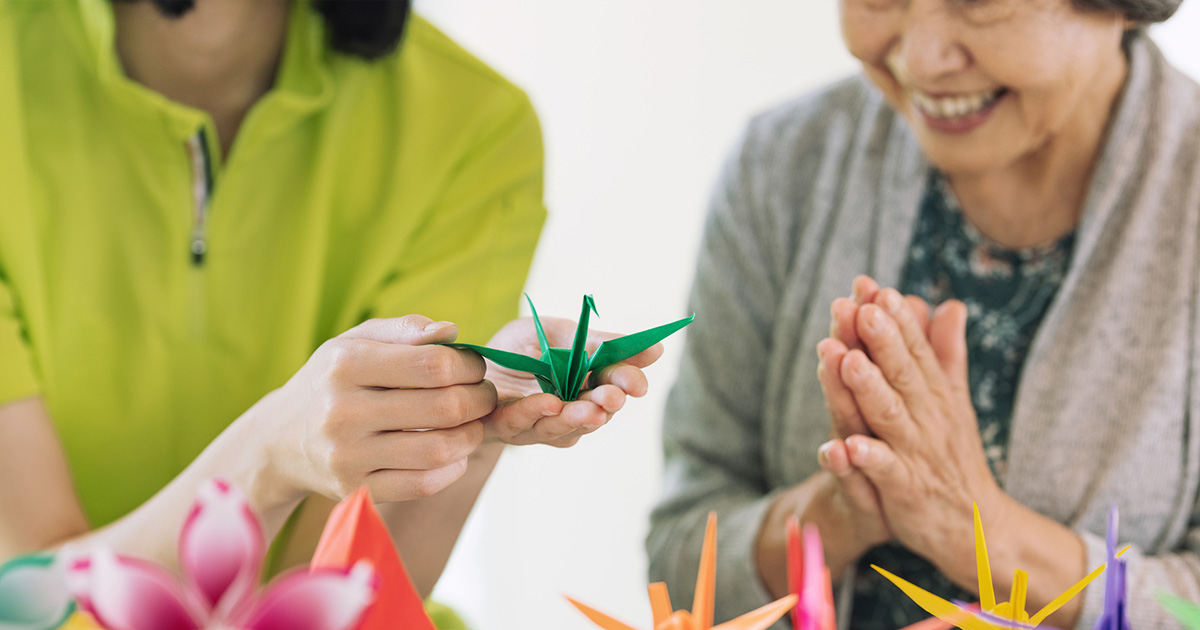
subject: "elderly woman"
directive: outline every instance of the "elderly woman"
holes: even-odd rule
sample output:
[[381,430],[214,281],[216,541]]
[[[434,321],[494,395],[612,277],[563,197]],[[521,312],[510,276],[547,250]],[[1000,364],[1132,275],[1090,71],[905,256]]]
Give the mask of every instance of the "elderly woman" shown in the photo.
[[[755,118],[726,168],[712,203],[692,297],[698,319],[669,405],[665,426],[665,497],[653,516],[648,545],[653,577],[667,580],[677,598],[688,597],[707,510],[721,514],[718,618],[729,618],[785,592],[783,523],[790,514],[819,525],[835,581],[842,627],[892,630],[926,616],[868,566],[876,563],[946,597],[977,598],[971,503],[977,503],[988,534],[997,591],[1006,592],[1015,567],[1030,571],[1029,609],[1037,609],[1105,560],[1105,513],[1115,503],[1122,511],[1121,542],[1129,542],[1129,614],[1136,627],[1172,627],[1152,597],[1162,590],[1200,599],[1200,432],[1190,422],[1200,416],[1200,288],[1200,87],[1169,66],[1143,29],[1170,16],[1180,0],[842,0],[841,23],[847,47],[863,64],[867,81],[852,78]],[[1090,628],[1101,607],[1102,589],[1092,588],[1050,618],[1051,626]]]

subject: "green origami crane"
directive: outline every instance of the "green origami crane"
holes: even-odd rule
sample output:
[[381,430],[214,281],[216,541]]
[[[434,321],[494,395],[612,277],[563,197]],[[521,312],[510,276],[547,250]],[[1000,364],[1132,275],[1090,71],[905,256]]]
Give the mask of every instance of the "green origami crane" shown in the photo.
[[592,295],[584,295],[582,310],[571,349],[551,348],[532,302],[526,294],[531,309],[543,356],[538,358],[476,345],[453,343],[444,345],[471,350],[504,367],[533,374],[544,392],[552,394],[567,402],[575,400],[583,388],[588,373],[625,360],[645,350],[691,323],[695,315],[664,325],[633,334],[602,342],[590,356],[585,349],[591,313],[598,315]]
[[1158,593],[1157,598],[1158,602],[1180,622],[1190,630],[1200,630],[1200,607],[1189,601],[1179,597],[1165,593]]

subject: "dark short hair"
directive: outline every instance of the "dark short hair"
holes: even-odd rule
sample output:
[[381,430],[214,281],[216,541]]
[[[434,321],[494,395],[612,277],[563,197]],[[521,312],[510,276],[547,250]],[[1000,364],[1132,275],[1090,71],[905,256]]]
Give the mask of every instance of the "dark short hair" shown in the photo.
[[[411,0],[315,0],[314,6],[324,20],[331,47],[336,51],[368,60],[380,58],[395,50],[400,41],[411,10]],[[193,8],[196,0],[150,0],[167,17],[180,17]],[[112,0],[128,2],[136,0]]]
[[1104,11],[1114,11],[1120,13],[1129,20],[1143,24],[1163,22],[1174,14],[1183,0],[1073,0],[1075,5],[1083,10]]

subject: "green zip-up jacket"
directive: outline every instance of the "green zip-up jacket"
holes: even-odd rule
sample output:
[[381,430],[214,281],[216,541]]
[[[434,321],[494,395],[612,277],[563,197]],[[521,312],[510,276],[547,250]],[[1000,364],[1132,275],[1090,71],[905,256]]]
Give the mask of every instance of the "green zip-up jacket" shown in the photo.
[[64,445],[81,500],[94,527],[131,512],[181,471],[218,433],[262,396],[285,382],[323,341],[369,318],[418,313],[459,323],[465,340],[482,342],[514,316],[545,214],[542,202],[543,159],[539,126],[526,96],[419,17],[411,21],[400,51],[372,63],[336,53],[327,44],[322,21],[306,2],[293,5],[277,85],[249,112],[224,162],[208,115],[169,101],[125,77],[114,52],[112,7],[107,0],[0,0],[0,405],[29,396],[43,396]]

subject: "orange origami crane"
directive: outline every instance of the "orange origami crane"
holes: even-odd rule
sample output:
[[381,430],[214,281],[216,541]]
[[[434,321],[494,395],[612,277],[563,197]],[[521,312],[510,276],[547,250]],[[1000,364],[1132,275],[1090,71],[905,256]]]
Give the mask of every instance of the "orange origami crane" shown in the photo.
[[[709,513],[692,610],[673,611],[665,583],[660,582],[649,585],[649,593],[653,616],[653,630],[765,630],[794,606],[797,600],[796,595],[790,595],[730,621],[713,627],[713,614],[715,590],[716,552],[716,513]],[[592,621],[605,630],[636,630],[635,628],[614,619],[567,596],[568,600]]]
[[362,487],[335,507],[328,520],[310,565],[311,568],[342,568],[351,566],[365,558],[372,563],[380,582],[375,601],[356,630],[437,630],[426,611],[422,599],[415,588],[395,548],[389,531],[374,506],[366,487]]
[[[976,556],[981,610],[975,611],[939,597],[873,564],[874,569],[895,584],[923,609],[945,622],[965,630],[987,630],[1030,629],[1034,628],[1069,601],[1104,571],[1106,565],[1102,564],[1031,617],[1025,610],[1028,575],[1024,570],[1016,569],[1009,602],[996,602],[987,550],[978,507],[974,505],[974,521],[976,545]],[[1126,546],[1117,556],[1125,552]]]

